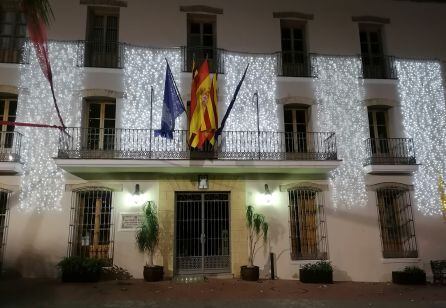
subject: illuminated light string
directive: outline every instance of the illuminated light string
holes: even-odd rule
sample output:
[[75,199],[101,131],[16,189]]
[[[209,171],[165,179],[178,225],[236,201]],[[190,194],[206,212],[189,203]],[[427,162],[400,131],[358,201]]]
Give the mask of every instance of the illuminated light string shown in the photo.
[[396,64],[398,75],[398,90],[402,108],[403,124],[406,136],[413,138],[416,152],[417,163],[421,164],[414,175],[415,200],[417,208],[425,215],[441,215],[441,205],[438,187],[438,179],[440,175],[446,177],[446,112],[443,74],[441,64],[435,61],[421,61],[397,59]]
[[333,203],[335,207],[344,206],[348,208],[367,205],[367,194],[365,182],[365,173],[363,169],[363,164],[366,153],[364,142],[368,135],[366,107],[362,103],[364,96],[363,80],[359,78],[361,70],[361,60],[357,57],[323,56],[314,56],[313,63],[317,77],[314,79],[315,89],[315,95],[318,102],[317,107],[317,124],[320,131],[331,131],[336,133],[338,156],[342,161],[341,165],[330,173],[329,179],[333,194]]
[[[60,210],[60,203],[64,189],[64,174],[56,165],[53,159],[57,154],[59,130],[26,127],[15,128],[23,134],[21,154],[23,165],[23,173],[21,177],[21,187],[19,208],[23,210],[34,210],[38,212],[49,210]],[[57,98],[60,110],[66,126],[80,126],[81,122],[82,99],[79,95],[79,91],[82,87],[84,78],[84,70],[76,66],[78,43],[73,43],[50,42],[49,47],[49,52]],[[20,65],[20,77],[17,116],[17,122],[40,123],[58,125],[59,121],[55,110],[49,85],[41,71],[34,50],[30,48],[30,65]]]
[[[166,58],[168,61],[179,90],[181,89],[181,77],[180,79],[182,59],[180,49],[153,49],[126,45],[125,50],[124,81],[124,89],[126,97],[122,105],[122,109],[118,111],[120,127],[133,130],[131,131],[121,131],[124,149],[133,150],[137,150],[142,147],[146,149],[150,148],[150,139],[152,143],[151,147],[166,150],[181,149],[181,142],[166,142],[160,138],[154,138],[152,133],[151,139],[147,131],[133,131],[135,129],[159,129],[161,121],[164,93],[164,88],[166,65]],[[176,130],[184,128],[187,118],[184,114],[176,119]],[[154,89],[152,123],[150,121],[151,87]],[[181,141],[186,140],[177,134],[174,141]],[[138,138],[134,138],[136,134]]]
[[[279,131],[279,123],[278,106],[276,102],[276,70],[277,60],[275,55],[259,55],[224,52],[224,59],[225,83],[223,86],[225,98],[219,108],[220,119],[222,118],[228,107],[234,91],[240,80],[248,63],[249,67],[246,77],[238,95],[236,101],[224,127],[224,131],[242,131],[249,132],[245,135],[240,134],[223,136],[223,149],[229,151],[236,149],[244,151],[258,151],[257,126],[257,116],[256,103],[253,97],[254,93],[258,91],[259,107],[259,117],[260,131],[274,133]],[[278,137],[268,134],[261,134],[260,147],[268,145],[269,150],[273,151],[278,149],[281,145]]]

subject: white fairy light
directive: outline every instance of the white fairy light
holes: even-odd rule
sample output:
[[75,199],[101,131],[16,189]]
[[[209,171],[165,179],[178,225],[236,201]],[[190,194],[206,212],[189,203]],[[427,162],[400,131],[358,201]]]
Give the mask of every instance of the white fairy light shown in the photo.
[[[259,55],[224,52],[224,59],[225,83],[224,85],[225,93],[225,99],[219,111],[221,120],[228,107],[235,89],[243,75],[246,66],[249,62],[249,68],[246,77],[238,95],[236,101],[224,128],[225,131],[244,131],[253,133],[248,133],[249,137],[238,134],[237,137],[245,140],[237,140],[229,134],[224,146],[229,150],[235,147],[244,151],[258,151],[257,138],[252,138],[251,142],[246,142],[246,139],[257,136],[257,113],[256,104],[253,96],[256,91],[258,93],[259,113],[259,125],[260,131],[269,132],[261,135],[260,145],[271,145],[270,151],[279,146],[279,137],[275,133],[279,131],[279,126],[278,107],[276,101],[276,70],[277,60],[275,55]],[[277,140],[277,146],[272,142],[272,138]]]
[[[181,89],[180,77],[182,60],[180,49],[161,49],[137,47],[127,45],[125,48],[124,81],[124,89],[126,94],[126,98],[122,106],[122,110],[118,111],[120,118],[119,122],[122,128],[129,129],[143,129],[146,131],[122,131],[123,145],[129,150],[135,150],[142,147],[148,150],[150,141],[147,129],[159,129],[160,127],[163,104],[165,75],[166,67],[166,59],[168,60],[174,77],[179,90]],[[186,124],[186,115],[184,114],[176,119],[176,129],[181,129]],[[154,90],[153,103],[152,124],[150,122],[151,86]],[[159,146],[160,138],[153,138],[152,132],[152,146]],[[138,141],[135,141],[135,134],[139,135]]]
[[403,123],[406,135],[413,138],[416,152],[417,162],[421,164],[414,176],[414,183],[416,204],[420,211],[426,215],[441,215],[441,207],[438,186],[438,179],[440,175],[445,176],[446,168],[446,111],[444,86],[441,63],[433,61],[397,60],[396,65],[399,79],[398,86],[399,95],[401,102],[403,118]]
[[[16,127],[23,134],[22,149],[23,174],[21,180],[20,209],[29,210],[33,209],[37,211],[60,209],[60,202],[64,187],[64,174],[56,165],[53,159],[57,154],[59,130],[44,128]],[[81,99],[77,93],[82,88],[83,76],[83,69],[76,67],[78,43],[63,42],[50,42],[49,47],[50,58],[52,69],[55,92],[61,114],[66,126],[80,126],[81,120]],[[30,65],[20,65],[20,78],[19,97],[17,113],[17,121],[21,122],[60,125],[54,106],[49,84],[42,73],[34,50],[31,47]]]
[[359,58],[355,57],[317,56],[313,59],[317,77],[314,81],[315,85],[315,93],[318,103],[317,107],[318,128],[323,131],[331,131],[336,133],[338,156],[342,161],[341,165],[330,173],[330,183],[333,193],[333,202],[335,207],[342,205],[347,207],[364,206],[367,200],[363,163],[365,156],[365,150],[364,141],[367,137],[367,115],[366,108],[362,104],[364,93],[364,89],[360,78],[361,62]]

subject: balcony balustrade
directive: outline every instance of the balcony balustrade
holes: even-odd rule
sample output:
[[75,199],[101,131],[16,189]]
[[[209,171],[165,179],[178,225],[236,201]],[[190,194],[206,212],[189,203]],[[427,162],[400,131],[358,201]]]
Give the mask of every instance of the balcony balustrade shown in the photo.
[[107,42],[85,41],[79,41],[78,56],[77,63],[78,61],[78,66],[90,67],[105,68],[123,68],[124,58],[124,44],[117,42]]
[[224,131],[215,144],[206,143],[201,149],[191,149],[188,144],[189,134],[187,130],[177,130],[173,132],[173,140],[154,136],[154,131],[147,129],[123,129],[67,128],[67,134],[61,133],[58,154],[58,159],[123,159],[146,160],[189,160],[200,159],[223,160],[307,160],[318,161],[337,160],[337,151],[335,134],[328,132],[298,133],[243,131]]
[[409,138],[368,138],[365,142],[367,153],[366,160],[364,164],[365,166],[372,165],[416,165],[416,159],[413,140]]
[[21,133],[12,131],[11,132],[7,131],[2,131],[0,134],[0,162],[20,162],[22,135]]
[[29,62],[28,55],[29,57],[28,49],[25,38],[0,37],[0,63],[8,63],[21,64]]
[[196,66],[200,65],[206,58],[208,60],[210,72],[214,73],[223,74],[224,72],[224,55],[223,57],[224,50],[216,48],[199,46],[189,47],[191,46],[182,46],[183,72],[191,72],[193,63],[194,61]]
[[302,54],[290,52],[276,52],[277,62],[277,76],[292,77],[314,77],[313,75],[311,63],[311,55],[307,54]]
[[391,56],[383,55],[375,56],[363,55],[361,56],[362,62],[363,78],[368,79],[397,79],[397,72],[395,64],[395,58]]

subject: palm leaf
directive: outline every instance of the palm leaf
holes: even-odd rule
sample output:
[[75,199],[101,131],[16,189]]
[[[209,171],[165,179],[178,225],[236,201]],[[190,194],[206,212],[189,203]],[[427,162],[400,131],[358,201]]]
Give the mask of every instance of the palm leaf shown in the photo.
[[35,23],[33,24],[38,24],[42,21],[45,25],[49,25],[54,20],[54,16],[49,0],[21,0],[21,4],[28,22]]

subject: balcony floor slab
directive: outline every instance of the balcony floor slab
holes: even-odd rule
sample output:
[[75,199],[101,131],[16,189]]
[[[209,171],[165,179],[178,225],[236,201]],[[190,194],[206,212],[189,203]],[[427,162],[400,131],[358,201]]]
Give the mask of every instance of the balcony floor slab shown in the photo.
[[255,161],[247,160],[243,161],[239,160],[118,160],[96,159],[55,159],[56,164],[61,168],[70,173],[80,177],[84,174],[99,173],[153,173],[176,174],[192,174],[197,173],[220,174],[279,174],[325,174],[339,166],[341,161],[337,160],[333,161],[278,161],[273,160]]
[[416,165],[370,165],[364,166],[365,173],[377,175],[382,174],[391,174],[395,175],[402,174],[411,174],[418,170],[418,165],[414,164]]
[[1,162],[0,163],[0,175],[16,175],[21,173],[22,171],[22,164],[18,162],[8,161],[7,162],[3,161]]

